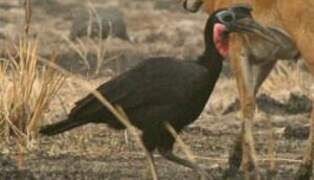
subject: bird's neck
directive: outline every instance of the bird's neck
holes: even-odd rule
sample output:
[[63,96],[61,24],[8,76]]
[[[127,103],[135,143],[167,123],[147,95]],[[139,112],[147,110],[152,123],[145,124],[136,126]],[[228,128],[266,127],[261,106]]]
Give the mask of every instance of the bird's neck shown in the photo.
[[205,51],[198,59],[198,63],[203,66],[204,66],[212,72],[213,71],[220,73],[220,72],[222,68],[222,64],[223,58],[218,52],[213,50],[212,53],[209,49],[208,51]]

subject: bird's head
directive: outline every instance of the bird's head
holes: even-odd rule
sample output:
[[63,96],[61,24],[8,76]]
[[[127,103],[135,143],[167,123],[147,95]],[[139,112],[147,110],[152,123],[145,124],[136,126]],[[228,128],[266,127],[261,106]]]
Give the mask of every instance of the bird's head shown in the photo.
[[223,59],[227,57],[229,50],[229,34],[232,32],[251,32],[270,41],[274,40],[272,36],[268,34],[266,29],[254,20],[251,14],[252,8],[245,4],[238,4],[240,5],[231,6],[230,8],[220,9],[212,13],[208,20],[206,25],[205,32],[206,51],[210,51],[213,47],[210,45],[214,43],[214,50],[216,50]]

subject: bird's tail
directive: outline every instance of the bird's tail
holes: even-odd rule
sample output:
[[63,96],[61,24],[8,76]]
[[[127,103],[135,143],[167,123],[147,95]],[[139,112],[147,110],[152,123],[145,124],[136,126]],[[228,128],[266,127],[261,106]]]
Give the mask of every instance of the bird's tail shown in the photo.
[[72,129],[78,127],[87,123],[88,123],[87,121],[77,120],[70,118],[69,119],[63,120],[54,124],[49,125],[45,126],[40,129],[39,133],[47,136],[51,136],[59,134]]

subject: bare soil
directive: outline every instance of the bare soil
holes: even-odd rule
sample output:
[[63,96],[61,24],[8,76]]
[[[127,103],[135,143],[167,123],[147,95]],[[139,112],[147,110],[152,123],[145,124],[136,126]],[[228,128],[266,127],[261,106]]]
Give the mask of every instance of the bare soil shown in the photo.
[[[203,46],[202,35],[207,15],[203,13],[191,14],[183,11],[179,3],[175,1],[165,0],[152,1],[148,0],[91,0],[92,5],[104,7],[114,6],[119,8],[124,13],[131,42],[124,41],[116,38],[98,41],[89,39],[82,39],[82,43],[74,42],[76,49],[62,37],[69,37],[71,22],[80,10],[87,7],[84,0],[51,1],[34,5],[33,20],[31,30],[32,36],[39,39],[40,43],[39,49],[41,57],[49,57],[57,51],[60,65],[87,80],[95,87],[129,68],[148,57],[157,56],[172,56],[182,59],[195,59],[202,51]],[[0,179],[113,179],[149,179],[146,160],[142,150],[135,142],[133,137],[125,132],[118,132],[110,129],[103,125],[95,125],[91,124],[54,137],[39,137],[33,143],[31,148],[23,153],[22,158],[14,142],[9,140],[0,143]],[[287,82],[281,81],[272,88],[262,88],[260,93],[265,93],[276,100],[261,102],[262,106],[273,111],[265,111],[261,107],[257,112],[253,128],[256,148],[262,167],[262,171],[265,178],[269,167],[269,161],[262,160],[267,158],[267,150],[270,139],[268,122],[271,121],[275,151],[275,169],[277,173],[273,179],[283,180],[292,179],[299,165],[306,147],[305,134],[302,138],[294,133],[304,133],[305,129],[301,131],[291,131],[292,135],[286,134],[286,127],[298,128],[307,125],[309,121],[309,106],[307,100],[295,101],[289,99],[292,93],[304,93],[294,81],[287,78]],[[222,175],[227,166],[228,155],[240,130],[239,114],[237,111],[226,114],[223,113],[237,97],[235,82],[226,71],[219,81],[210,101],[199,119],[182,133],[182,138],[197,158],[198,163],[207,168],[213,179],[223,179]],[[22,5],[16,0],[0,0],[0,44],[4,44],[0,52],[7,48],[8,41],[18,41],[18,36],[23,30],[23,12]],[[69,78],[50,107],[42,124],[49,123],[63,119],[76,100],[84,96],[87,92],[76,84],[73,79]],[[156,152],[155,157],[158,170],[161,179],[171,179],[190,180],[197,179],[198,175],[191,170],[166,161]],[[99,59],[97,55],[97,46],[103,50],[100,60],[100,71],[95,73],[96,66]],[[84,50],[87,54],[88,67],[81,56],[77,54],[77,49]],[[185,156],[181,149],[176,145],[176,153]],[[236,176],[229,179],[242,179],[241,172]],[[301,101],[301,105],[293,106]],[[271,79],[276,81],[276,75]],[[86,45],[83,49],[80,44]]]

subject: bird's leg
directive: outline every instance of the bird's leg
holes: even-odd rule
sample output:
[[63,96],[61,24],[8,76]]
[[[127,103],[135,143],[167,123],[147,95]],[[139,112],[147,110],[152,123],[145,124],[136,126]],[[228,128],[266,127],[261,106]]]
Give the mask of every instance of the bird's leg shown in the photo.
[[152,152],[148,151],[145,152],[145,153],[148,159],[149,164],[149,168],[147,168],[147,174],[150,174],[152,178],[150,179],[156,180],[160,179],[158,178],[158,174],[157,172],[155,163]]
[[243,152],[242,146],[242,142],[243,138],[242,137],[242,132],[237,139],[234,146],[231,152],[228,161],[229,163],[229,167],[226,172],[224,176],[227,178],[232,176],[237,172],[241,165],[242,159],[242,150]]
[[159,149],[160,154],[166,159],[173,162],[189,168],[194,170],[195,171],[200,175],[202,180],[207,180],[209,179],[208,174],[205,170],[199,167],[196,163],[179,157],[174,154],[173,154],[172,150],[167,150]]
[[147,132],[148,131],[144,131],[142,135],[142,142],[144,147],[144,152],[147,159],[148,165],[147,172],[150,172],[151,179],[155,180],[159,180],[158,175],[156,168],[155,161],[153,156],[153,152],[155,148],[154,143],[150,141],[151,139],[152,134]]
[[152,178],[154,180],[158,180],[158,174],[156,168],[155,162],[153,156],[153,151],[155,148],[155,146],[152,140],[153,134],[147,131],[145,131],[142,133],[142,137],[141,137],[144,148],[144,152],[147,158],[150,172],[151,172]]
[[296,175],[296,180],[310,180],[312,175],[313,164],[314,156],[314,104],[313,102],[313,107],[311,115],[310,123],[311,123],[310,129],[310,133],[308,141],[308,148],[305,154],[303,162],[300,167]]
[[[267,61],[262,63],[256,64],[255,63],[252,67],[252,71],[256,74],[253,77],[254,99],[255,97],[256,99],[256,95],[260,87],[265,80],[268,76],[273,68],[277,61],[277,59],[267,59]],[[273,135],[272,124],[271,119],[269,115],[267,115],[267,122],[269,131],[268,136],[270,137],[266,138],[269,140],[268,147],[268,155],[271,160],[269,166],[268,175],[267,173],[268,179],[272,179],[272,178],[276,173],[275,168],[275,164],[273,160],[274,158],[274,148]]]

